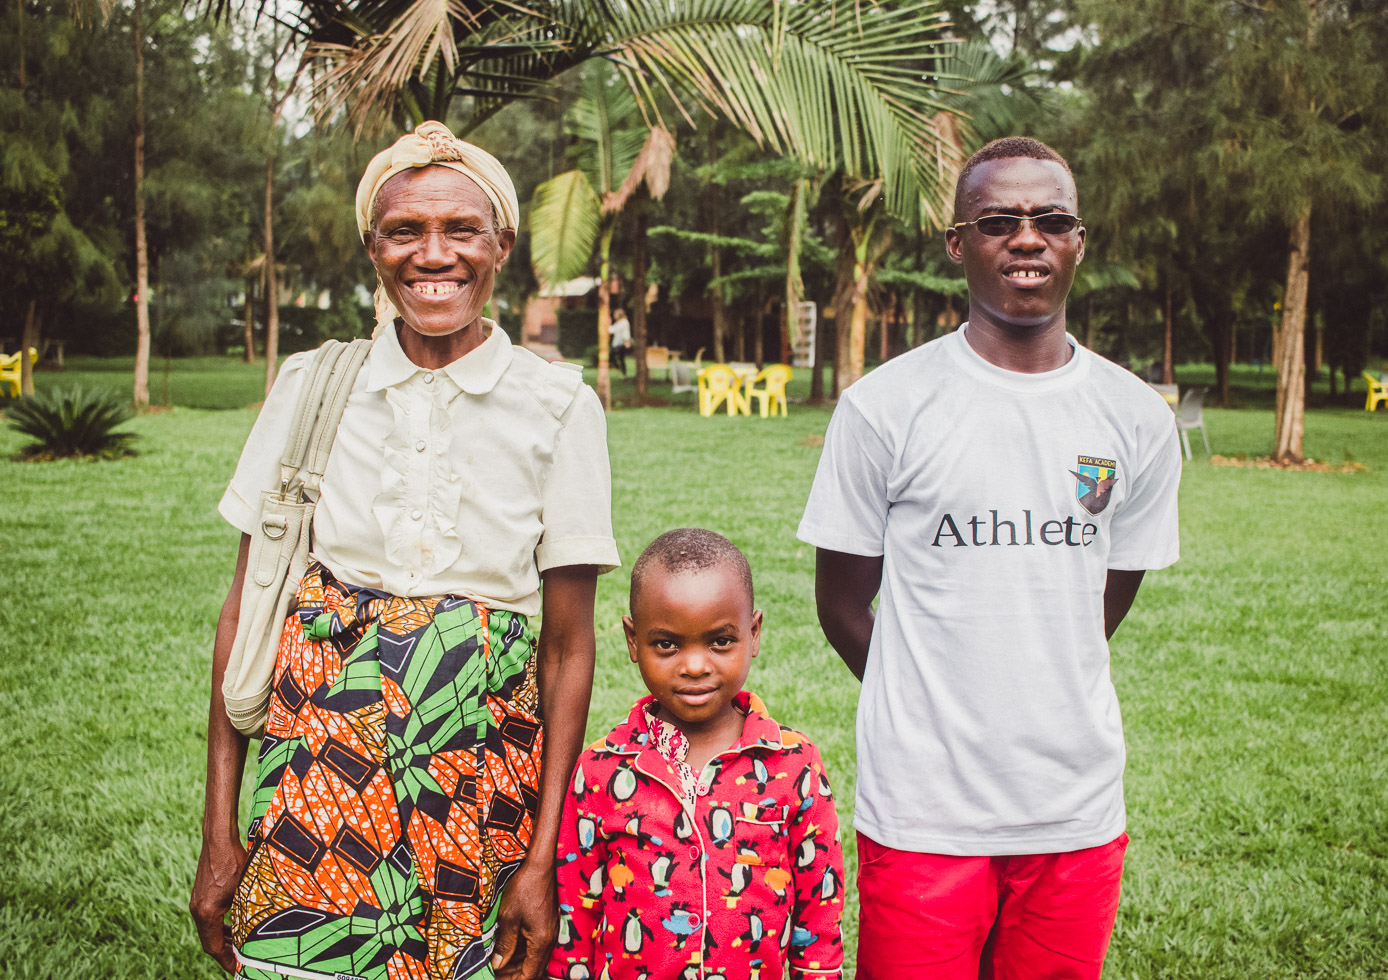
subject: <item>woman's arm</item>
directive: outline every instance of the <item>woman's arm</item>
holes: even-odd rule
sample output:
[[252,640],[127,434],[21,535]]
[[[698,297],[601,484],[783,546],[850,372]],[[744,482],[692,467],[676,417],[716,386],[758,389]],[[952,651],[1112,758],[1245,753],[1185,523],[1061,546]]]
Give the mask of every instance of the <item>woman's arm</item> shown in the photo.
[[250,536],[242,534],[233,580],[219,618],[214,645],[208,732],[208,754],[201,852],[189,907],[204,950],[229,972],[235,972],[236,963],[225,918],[244,868],[247,852],[241,841],[238,823],[238,804],[241,778],[249,739],[234,728],[226,714],[222,694],[223,678],[236,633],[242,587],[248,559]]
[[[582,747],[593,680],[596,645],[593,619],[597,566],[562,566],[544,572],[541,630],[538,645],[538,682],[544,729],[539,809],[535,817],[528,855],[511,879],[501,903],[492,965],[500,978],[541,978],[558,930],[555,863],[559,827],[569,778]],[[523,955],[516,955],[523,943]]]

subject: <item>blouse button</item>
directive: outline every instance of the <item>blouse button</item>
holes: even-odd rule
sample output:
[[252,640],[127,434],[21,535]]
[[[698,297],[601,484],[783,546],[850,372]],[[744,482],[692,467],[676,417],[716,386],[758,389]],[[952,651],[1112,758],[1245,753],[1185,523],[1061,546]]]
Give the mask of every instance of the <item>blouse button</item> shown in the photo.
[[417,509],[411,512],[411,518],[416,521],[420,521],[422,519],[423,515],[422,511]]
[[423,376],[423,380],[426,384],[431,383],[434,379],[434,374],[431,372],[426,372]]
[[421,439],[416,442],[415,446],[416,452],[424,452],[427,447],[426,441]]
[[691,927],[697,928],[701,922],[699,915],[695,914],[691,914],[688,918],[688,922]]
[[697,846],[691,845],[689,850],[691,860],[697,862],[700,857],[700,851]]

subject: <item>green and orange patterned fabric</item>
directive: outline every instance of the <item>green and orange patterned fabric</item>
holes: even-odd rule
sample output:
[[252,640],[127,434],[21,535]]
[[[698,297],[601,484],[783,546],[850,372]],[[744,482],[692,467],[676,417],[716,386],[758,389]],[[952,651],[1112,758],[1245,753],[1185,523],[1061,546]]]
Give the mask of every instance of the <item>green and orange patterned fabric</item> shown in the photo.
[[500,890],[527,852],[537,805],[542,742],[532,634],[524,616],[452,596],[407,598],[337,582],[323,566],[314,563],[301,582],[297,606],[283,632],[259,763],[249,836],[250,858],[232,909],[232,931],[244,980],[274,980],[278,977],[379,980],[491,978],[488,962]]

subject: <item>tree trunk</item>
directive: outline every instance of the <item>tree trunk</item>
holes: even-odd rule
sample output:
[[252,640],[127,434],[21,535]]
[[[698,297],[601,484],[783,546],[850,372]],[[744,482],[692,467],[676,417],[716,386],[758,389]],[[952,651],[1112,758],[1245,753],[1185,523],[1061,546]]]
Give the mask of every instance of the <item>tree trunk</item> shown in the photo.
[[[265,354],[266,360],[265,393],[268,398],[276,376],[278,355],[278,298],[273,229],[273,188],[274,154],[273,149],[267,150],[264,211],[264,245],[263,292],[266,309],[266,325]],[[272,115],[270,139],[272,147],[277,113]]]
[[609,286],[611,242],[615,228],[615,217],[605,219],[600,235],[600,275],[598,321],[598,358],[597,393],[604,410],[611,410],[610,364],[610,336],[611,314]]
[[[846,329],[839,329],[840,344],[837,359],[839,370],[836,377],[835,390],[836,398],[847,387],[861,378],[864,368],[868,307],[867,294],[870,275],[867,258],[871,228],[870,224],[854,234],[853,288],[851,295],[851,312],[846,323]],[[838,311],[837,324],[845,324],[844,311]]]
[[246,295],[244,307],[244,327],[245,347],[243,362],[248,364],[253,362],[255,354],[254,337],[254,284],[255,280],[251,277],[247,277],[246,284]]
[[29,351],[38,349],[40,337],[40,317],[38,313],[36,300],[31,299],[28,305],[22,332],[20,347],[21,385],[21,396],[30,396],[34,395],[33,364]]
[[151,336],[148,302],[149,280],[145,214],[144,181],[145,114],[143,83],[143,0],[134,0],[135,77],[135,123],[134,146],[135,239],[136,261],[137,348],[134,372],[133,401],[138,410],[149,406],[149,364]]
[[1307,202],[1294,222],[1289,232],[1289,254],[1281,324],[1277,337],[1277,346],[1280,356],[1277,366],[1276,413],[1274,459],[1280,462],[1300,461],[1303,457],[1303,434],[1305,399],[1305,320],[1309,282],[1309,260],[1311,205]]
[[277,69],[281,59],[295,42],[291,36],[282,51],[277,54],[271,66],[269,82],[270,114],[266,157],[264,271],[266,313],[266,339],[265,343],[266,371],[265,394],[269,394],[277,372],[278,350],[278,295],[273,233],[273,186],[277,127],[285,105],[292,94],[299,76],[295,75],[282,95],[277,95],[278,82]]
[[764,317],[769,312],[771,300],[758,294],[755,308],[756,312],[754,317],[755,329],[753,340],[753,355],[752,360],[756,363],[758,370],[763,369],[765,360],[764,353]]
[[823,329],[823,320],[818,320],[816,324],[816,336],[814,360],[812,368],[809,403],[817,405],[824,402],[824,381],[823,374],[826,363],[826,352],[825,333]]
[[1085,298],[1084,327],[1085,340],[1084,344],[1086,348],[1092,351],[1095,349],[1095,336],[1093,316],[1093,296],[1091,295]]
[[636,383],[637,405],[643,404],[648,394],[649,371],[646,360],[647,338],[647,310],[646,305],[647,283],[647,237],[648,217],[638,201],[633,208],[635,229],[632,237],[633,293],[631,303],[631,317],[633,353],[636,363]]
[[[713,320],[713,360],[719,364],[727,361],[725,348],[728,331],[728,315],[722,286],[712,289]],[[710,233],[716,236],[722,236],[721,190],[716,183],[711,182],[707,186],[705,204],[710,216]],[[709,129],[708,159],[710,163],[716,162],[719,156],[718,147],[718,126],[716,121]],[[711,264],[713,280],[718,280],[722,275],[722,250],[716,246],[711,246]]]
[[801,234],[804,221],[805,198],[808,182],[804,179],[795,181],[786,213],[786,274],[781,322],[781,363],[789,364],[792,358],[791,339],[799,314],[799,305],[803,297],[803,284],[800,265]]
[[1173,343],[1174,328],[1172,306],[1172,291],[1168,278],[1164,284],[1163,310],[1164,324],[1164,339],[1162,363],[1162,384],[1174,384]]

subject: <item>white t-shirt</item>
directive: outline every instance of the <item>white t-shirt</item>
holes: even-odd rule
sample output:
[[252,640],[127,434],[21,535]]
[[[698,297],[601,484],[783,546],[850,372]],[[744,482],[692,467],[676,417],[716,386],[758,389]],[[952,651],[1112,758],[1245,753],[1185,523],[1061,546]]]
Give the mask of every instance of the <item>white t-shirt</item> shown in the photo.
[[798,537],[818,548],[883,558],[883,580],[857,716],[858,777],[855,824],[867,836],[894,849],[961,855],[1049,853],[1096,846],[1117,837],[1126,826],[1121,780],[1125,753],[1103,622],[1102,598],[1107,571],[1164,568],[1178,557],[1177,496],[1181,459],[1173,413],[1160,396],[1133,375],[1069,340],[1075,353],[1063,368],[1038,375],[1009,372],[986,362],[969,346],[962,329],[892,360],[847,389],[836,408]]
[[[592,563],[606,571],[620,564],[611,524],[610,472],[602,407],[577,370],[550,364],[523,348],[513,347],[502,330],[484,320],[491,332],[477,348],[443,368],[429,371],[407,359],[393,330],[378,336],[355,382],[323,479],[313,527],[313,554],[341,581],[406,596],[459,594],[497,608],[533,615],[540,610],[540,572],[554,567]],[[251,433],[219,510],[233,526],[249,534],[258,520],[260,493],[278,484],[280,463],[312,352],[287,358]]]

